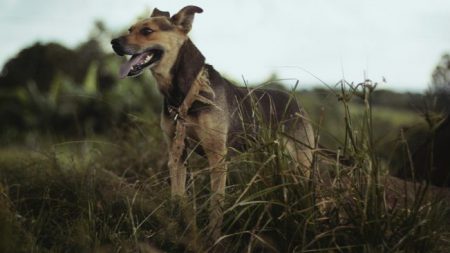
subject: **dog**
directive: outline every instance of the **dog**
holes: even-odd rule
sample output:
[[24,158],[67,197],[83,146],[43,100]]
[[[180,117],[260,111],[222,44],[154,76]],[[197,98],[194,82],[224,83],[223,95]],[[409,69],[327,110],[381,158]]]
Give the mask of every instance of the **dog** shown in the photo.
[[251,89],[236,86],[223,77],[210,65],[205,63],[205,58],[189,38],[188,34],[192,27],[195,14],[204,12],[201,8],[194,6],[186,6],[173,16],[167,12],[154,9],[151,16],[132,25],[127,34],[111,40],[113,50],[120,56],[129,55],[130,59],[119,68],[121,78],[137,76],[146,69],[150,70],[164,99],[161,117],[161,127],[167,140],[169,151],[168,165],[170,174],[172,197],[181,197],[185,195],[186,181],[186,168],[184,164],[187,152],[188,139],[197,142],[194,146],[196,152],[206,157],[208,161],[211,181],[210,216],[209,224],[213,238],[219,238],[223,216],[222,209],[224,199],[227,174],[227,165],[225,161],[229,149],[242,150],[246,148],[242,133],[257,136],[261,122],[257,122],[254,111],[255,105],[262,115],[263,122],[271,126],[282,125],[287,137],[284,142],[289,152],[303,169],[310,169],[313,157],[314,141],[313,130],[305,111],[287,92],[267,89]]

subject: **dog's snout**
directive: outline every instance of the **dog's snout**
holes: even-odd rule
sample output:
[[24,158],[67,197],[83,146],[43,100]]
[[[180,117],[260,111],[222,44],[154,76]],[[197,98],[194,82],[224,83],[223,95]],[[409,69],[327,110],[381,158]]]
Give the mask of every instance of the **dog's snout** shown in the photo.
[[112,38],[111,43],[112,47],[116,54],[120,55],[118,56],[123,56],[124,54],[124,52],[121,41],[122,41],[121,37],[113,39]]
[[120,43],[118,38],[113,39],[111,40],[111,44],[114,46],[115,45],[119,45]]

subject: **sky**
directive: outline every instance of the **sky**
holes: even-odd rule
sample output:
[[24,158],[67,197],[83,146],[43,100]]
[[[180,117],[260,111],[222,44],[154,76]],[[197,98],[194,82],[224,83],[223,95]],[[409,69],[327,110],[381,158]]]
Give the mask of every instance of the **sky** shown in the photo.
[[0,66],[26,46],[32,45],[37,41],[45,42],[56,41],[68,46],[75,46],[87,38],[95,20],[102,20],[110,30],[120,31],[130,26],[138,16],[157,8],[174,13],[186,5],[196,5],[204,9],[204,13],[196,15],[190,36],[206,58],[217,70],[237,80],[244,79],[250,83],[262,82],[274,73],[288,85],[292,85],[298,80],[301,88],[322,82],[332,85],[344,78],[348,81],[357,83],[363,81],[366,77],[376,82],[387,81],[382,88],[404,91],[423,91],[428,87],[432,71],[443,54],[450,51],[450,1],[446,0],[292,0],[275,1],[271,0],[197,0],[186,1],[160,0],[0,0]]

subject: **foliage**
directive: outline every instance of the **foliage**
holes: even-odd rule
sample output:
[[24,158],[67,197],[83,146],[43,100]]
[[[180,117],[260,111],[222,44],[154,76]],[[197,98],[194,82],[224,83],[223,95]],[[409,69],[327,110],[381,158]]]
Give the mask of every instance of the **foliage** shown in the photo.
[[437,92],[444,92],[448,93],[450,90],[450,54],[444,54],[441,59],[437,66],[435,68],[432,74],[432,89]]
[[[336,163],[317,160],[314,177],[309,178],[296,169],[292,160],[279,141],[280,132],[266,129],[257,138],[248,140],[249,150],[230,160],[223,235],[218,243],[227,252],[408,252],[442,252],[448,249],[449,206],[445,201],[429,195],[427,186],[409,187],[406,183],[394,189],[398,193],[392,194],[383,180],[386,170],[374,147],[371,95],[374,87],[369,81],[355,87],[343,81],[341,91],[334,93],[345,115],[342,151],[354,161],[352,167],[343,167]],[[209,177],[200,160],[189,165],[188,198],[184,203],[169,201],[170,190],[167,169],[161,157],[165,150],[160,148],[162,140],[156,117],[145,118],[135,117],[131,128],[116,132],[114,141],[104,140],[58,143],[36,152],[19,149],[3,149],[0,156],[0,175],[2,179],[2,205],[6,207],[0,218],[9,232],[9,236],[3,239],[1,247],[17,251],[40,252],[151,252],[157,248],[170,252],[205,252],[211,248],[206,226],[208,217]],[[361,116],[353,118],[351,99],[363,99]],[[14,238],[27,238],[25,243]]]
[[152,82],[146,85],[142,85],[142,78],[124,80],[119,83],[116,73],[119,65],[117,57],[103,52],[95,40],[90,40],[76,49],[71,50],[54,43],[43,45],[37,44],[20,52],[18,56],[7,63],[2,71],[7,73],[0,77],[0,115],[3,119],[0,124],[0,137],[6,143],[15,143],[23,141],[31,137],[47,136],[51,138],[76,137],[82,138],[94,134],[105,134],[110,130],[120,126],[126,126],[130,119],[129,114],[152,114],[159,109],[160,104]]

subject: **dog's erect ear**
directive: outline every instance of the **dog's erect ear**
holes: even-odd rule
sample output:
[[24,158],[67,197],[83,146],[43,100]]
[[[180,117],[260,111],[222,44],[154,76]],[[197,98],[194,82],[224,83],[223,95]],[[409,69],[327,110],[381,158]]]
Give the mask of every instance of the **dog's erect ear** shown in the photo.
[[203,11],[200,7],[194,6],[187,6],[183,8],[178,12],[178,13],[171,17],[171,19],[172,23],[180,27],[186,34],[191,30],[194,17],[195,13],[202,13]]
[[172,69],[173,81],[181,93],[185,95],[187,94],[192,84],[196,79],[198,75],[202,69],[205,63],[205,58],[192,42],[189,38],[184,43],[180,49],[177,60]]
[[154,8],[152,13],[151,13],[150,17],[161,17],[159,16],[170,18],[170,13],[165,11],[162,11],[156,8]]

